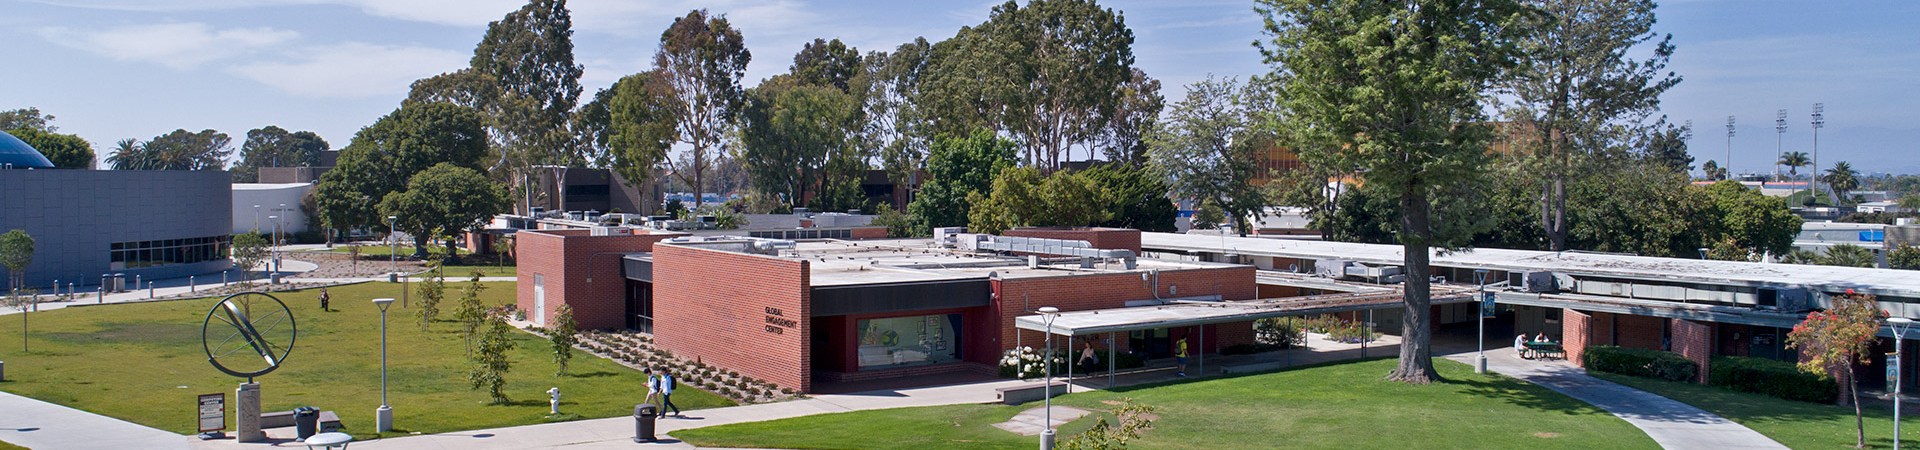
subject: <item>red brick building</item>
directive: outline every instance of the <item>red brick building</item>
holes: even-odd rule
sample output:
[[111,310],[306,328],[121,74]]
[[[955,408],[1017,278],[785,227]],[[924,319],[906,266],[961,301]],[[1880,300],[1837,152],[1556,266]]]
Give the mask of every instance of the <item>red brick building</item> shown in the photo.
[[[558,304],[572,305],[582,328],[628,328],[651,332],[660,348],[784,386],[810,392],[820,383],[962,371],[992,371],[1003,351],[1043,341],[1044,334],[1017,330],[1013,320],[1045,305],[1073,312],[1155,304],[1173,300],[1245,300],[1255,298],[1255,268],[1246,265],[1054,255],[1020,256],[942,248],[931,239],[871,240],[808,239],[792,240],[669,233],[592,236],[583,231],[522,230],[515,249],[521,254],[519,304],[541,325]],[[1251,323],[1240,322],[1138,332],[1116,340],[1115,347],[1160,356],[1170,356],[1170,344],[1191,333],[1207,333],[1190,349],[1203,353],[1253,341]],[[1138,231],[1101,229],[1026,229],[1027,236],[1055,238],[1049,232],[1084,233],[1099,247],[1138,250]]]

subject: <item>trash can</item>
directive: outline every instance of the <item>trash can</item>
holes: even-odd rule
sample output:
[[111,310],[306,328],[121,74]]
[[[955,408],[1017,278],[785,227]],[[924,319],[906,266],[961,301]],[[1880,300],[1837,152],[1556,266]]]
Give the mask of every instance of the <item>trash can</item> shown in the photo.
[[635,407],[634,417],[636,421],[636,434],[634,440],[636,442],[652,442],[657,440],[655,433],[655,420],[658,414],[658,406],[648,403],[643,403]]
[[313,436],[318,433],[318,429],[319,409],[312,407],[300,407],[294,409],[294,416],[297,435],[298,439],[303,441],[308,438]]

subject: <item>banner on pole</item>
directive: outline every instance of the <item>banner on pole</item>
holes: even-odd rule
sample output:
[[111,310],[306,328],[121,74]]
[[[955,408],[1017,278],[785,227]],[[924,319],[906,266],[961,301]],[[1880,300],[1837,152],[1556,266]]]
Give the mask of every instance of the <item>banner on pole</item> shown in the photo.
[[1483,318],[1494,318],[1496,315],[1495,292],[1486,292],[1482,294],[1482,298],[1480,303],[1481,307],[1481,314]]

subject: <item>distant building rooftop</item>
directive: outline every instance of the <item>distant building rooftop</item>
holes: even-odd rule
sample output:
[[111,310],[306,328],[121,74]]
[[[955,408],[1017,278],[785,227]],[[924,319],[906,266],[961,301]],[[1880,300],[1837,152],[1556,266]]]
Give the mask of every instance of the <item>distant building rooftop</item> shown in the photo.
[[[812,240],[796,242],[792,248],[780,249],[775,257],[796,260],[811,260],[810,270],[812,286],[821,286],[979,279],[997,276],[1003,279],[1068,276],[1085,274],[1244,267],[1228,264],[1202,262],[1140,259],[1134,269],[1127,269],[1122,261],[1094,260],[1091,268],[1082,268],[1078,257],[1058,258],[1042,257],[1037,267],[1030,267],[1027,258],[943,248],[929,238],[848,241],[838,240]],[[730,240],[715,236],[705,236],[703,242],[665,242],[669,244],[745,252],[745,247],[737,244],[748,239]]]
[[44,168],[55,168],[54,164],[41,153],[26,143],[6,132],[0,132],[0,167],[23,168],[31,169]]

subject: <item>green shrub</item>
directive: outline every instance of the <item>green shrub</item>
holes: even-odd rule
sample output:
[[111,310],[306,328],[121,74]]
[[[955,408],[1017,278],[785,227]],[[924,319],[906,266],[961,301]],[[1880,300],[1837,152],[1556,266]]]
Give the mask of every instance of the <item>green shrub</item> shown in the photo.
[[1271,346],[1277,349],[1292,348],[1306,343],[1306,326],[1307,320],[1296,317],[1258,319],[1253,325],[1256,344]]
[[1333,341],[1347,343],[1359,343],[1363,341],[1372,341],[1379,337],[1381,333],[1372,333],[1362,324],[1353,323],[1341,326],[1333,329],[1327,333],[1327,339]]
[[1672,352],[1612,346],[1591,346],[1586,348],[1582,356],[1583,367],[1589,370],[1676,381],[1685,381],[1693,378],[1697,369],[1696,364],[1680,355]]
[[1822,403],[1832,403],[1835,399],[1839,388],[1836,382],[1830,375],[1808,373],[1800,370],[1795,364],[1771,359],[1727,356],[1712,358],[1709,370],[1709,384],[1731,390],[1761,394],[1783,399]]

